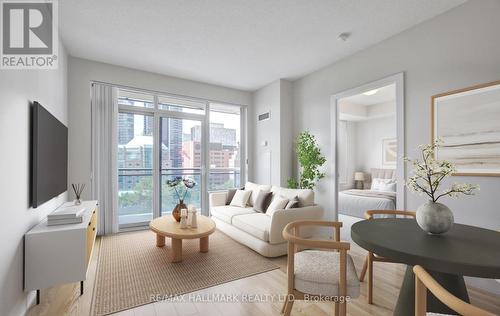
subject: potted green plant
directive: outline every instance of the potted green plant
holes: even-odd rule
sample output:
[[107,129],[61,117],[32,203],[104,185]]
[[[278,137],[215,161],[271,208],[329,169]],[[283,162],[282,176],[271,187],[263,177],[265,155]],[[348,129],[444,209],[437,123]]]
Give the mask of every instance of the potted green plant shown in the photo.
[[475,190],[479,189],[479,185],[467,184],[452,184],[448,189],[439,189],[444,179],[452,175],[456,170],[455,165],[449,161],[436,159],[436,149],[442,146],[441,140],[435,140],[432,144],[420,145],[421,154],[422,160],[405,157],[403,159],[412,165],[414,175],[407,180],[406,186],[411,190],[420,194],[424,194],[429,197],[429,201],[423,204],[417,209],[416,218],[418,225],[425,231],[431,234],[440,234],[450,230],[454,222],[453,212],[445,205],[437,201],[444,197],[457,197],[461,195],[473,195]]
[[320,167],[326,162],[326,158],[322,155],[321,151],[316,142],[314,135],[307,131],[304,131],[298,135],[296,142],[296,154],[300,167],[300,171],[298,179],[292,178],[288,179],[288,187],[290,188],[313,189],[317,182],[326,175],[320,171]]
[[[189,190],[190,189],[194,188],[196,184],[194,180],[187,178],[183,178],[179,176],[172,179],[167,180],[166,183],[169,187],[174,189],[178,202],[172,211],[172,215],[178,223],[181,219],[181,209],[187,209],[187,207],[184,203],[185,198]],[[178,186],[182,183],[185,188],[181,198],[180,190],[178,190]]]

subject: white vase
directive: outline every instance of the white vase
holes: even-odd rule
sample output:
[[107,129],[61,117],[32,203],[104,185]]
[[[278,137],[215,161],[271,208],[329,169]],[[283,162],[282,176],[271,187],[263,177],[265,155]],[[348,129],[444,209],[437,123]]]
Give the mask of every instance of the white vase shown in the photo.
[[190,224],[192,228],[197,228],[197,212],[195,208],[193,208],[193,210],[191,212],[192,216],[191,217],[191,224]]
[[452,228],[454,221],[453,213],[446,205],[429,201],[420,206],[417,210],[416,215],[416,220],[421,229],[425,231],[430,234],[441,234],[446,232]]
[[182,229],[186,229],[188,227],[188,223],[187,220],[188,216],[187,209],[181,209],[181,213],[180,228]]
[[185,229],[188,228],[187,221],[187,216],[184,215],[183,217],[181,214],[180,227],[181,229]]
[[190,226],[191,226],[192,220],[192,212],[188,207],[187,218],[187,225]]

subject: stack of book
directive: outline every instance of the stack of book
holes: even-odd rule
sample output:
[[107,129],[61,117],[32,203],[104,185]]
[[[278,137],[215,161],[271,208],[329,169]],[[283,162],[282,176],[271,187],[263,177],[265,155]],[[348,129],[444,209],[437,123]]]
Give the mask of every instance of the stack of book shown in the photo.
[[85,210],[85,208],[81,206],[69,206],[63,207],[58,209],[52,213],[47,216],[47,225],[50,226],[56,225],[75,224],[82,222],[82,216]]

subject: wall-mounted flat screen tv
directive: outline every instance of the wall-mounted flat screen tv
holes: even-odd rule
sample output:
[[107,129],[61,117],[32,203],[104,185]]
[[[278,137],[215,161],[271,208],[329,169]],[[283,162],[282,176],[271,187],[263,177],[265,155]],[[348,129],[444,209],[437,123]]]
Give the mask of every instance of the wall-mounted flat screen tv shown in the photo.
[[40,205],[67,190],[68,148],[68,131],[67,127],[51,114],[38,102],[34,102],[32,120],[32,185],[31,192],[32,206],[35,208]]

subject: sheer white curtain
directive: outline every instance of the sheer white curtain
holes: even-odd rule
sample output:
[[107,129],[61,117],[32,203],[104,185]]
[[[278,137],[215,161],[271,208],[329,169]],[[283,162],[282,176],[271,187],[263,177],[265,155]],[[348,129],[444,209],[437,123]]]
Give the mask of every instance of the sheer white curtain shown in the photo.
[[92,83],[91,91],[91,115],[92,147],[92,156],[91,160],[92,166],[91,184],[92,198],[99,201],[99,219],[98,234],[102,235],[114,233],[118,231],[118,219],[117,190],[118,184],[116,162],[117,164],[117,122],[118,118],[117,99],[117,89],[110,85],[96,83]]

